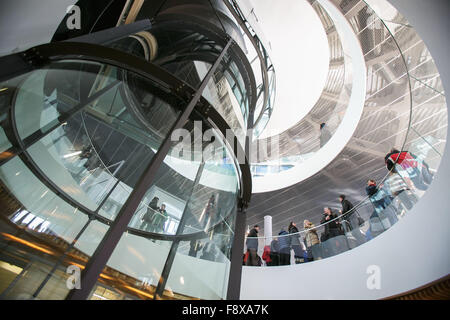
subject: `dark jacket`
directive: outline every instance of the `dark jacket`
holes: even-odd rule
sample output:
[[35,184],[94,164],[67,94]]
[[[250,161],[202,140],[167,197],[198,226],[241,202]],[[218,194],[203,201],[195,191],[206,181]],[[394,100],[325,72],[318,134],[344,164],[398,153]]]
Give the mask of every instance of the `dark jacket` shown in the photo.
[[[400,151],[402,152],[396,151],[388,153],[385,157],[385,162],[388,170],[390,171],[394,168],[396,164],[400,165],[403,169],[412,168],[416,168],[419,166],[421,166],[415,155],[407,151]],[[396,172],[395,170],[392,171]]]
[[272,254],[273,253],[277,253],[281,250],[280,249],[279,245],[278,240],[272,240],[270,248]]
[[352,208],[353,210],[353,204],[349,201],[346,199],[345,199],[341,202],[342,208],[342,214],[344,214],[351,210]]
[[291,246],[291,237],[287,236],[285,236],[289,234],[283,229],[279,232],[279,235],[283,237],[280,237],[279,236],[278,241],[280,250],[290,248]]
[[347,220],[354,214],[355,210],[352,210],[354,206],[353,205],[351,202],[346,199],[345,199],[341,202],[342,208],[342,215],[345,215],[344,219]]
[[326,216],[324,216],[320,222],[320,224],[328,223],[324,226],[325,235],[326,234],[327,236],[330,232],[330,230],[333,230],[333,232],[337,232],[335,231],[340,230],[340,227],[337,219],[331,222],[327,223],[327,222],[332,220],[336,218],[337,216],[337,215],[332,213],[329,220],[326,220]]
[[378,191],[378,187],[375,185],[368,185],[370,186],[366,186],[366,194],[371,197],[371,196],[375,195]]
[[289,228],[289,234],[294,234],[290,237],[291,239],[291,245],[300,245],[301,237],[301,235],[297,233],[299,232],[299,231],[296,226],[291,226],[293,227]]
[[247,249],[253,249],[257,250],[258,248],[258,239],[255,237],[258,237],[258,231],[254,228],[252,229],[251,229],[248,235],[246,243],[247,247]]

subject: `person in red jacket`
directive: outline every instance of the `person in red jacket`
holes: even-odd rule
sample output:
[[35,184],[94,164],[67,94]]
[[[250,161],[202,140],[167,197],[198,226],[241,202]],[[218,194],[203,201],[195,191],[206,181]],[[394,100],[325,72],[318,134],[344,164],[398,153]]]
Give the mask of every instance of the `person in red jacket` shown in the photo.
[[413,183],[416,188],[420,190],[426,190],[427,186],[424,181],[424,176],[431,175],[429,172],[428,166],[421,161],[414,155],[407,151],[400,151],[394,148],[392,148],[390,152],[385,156],[385,162],[388,170],[393,172],[398,173],[403,176],[407,174],[409,178]]

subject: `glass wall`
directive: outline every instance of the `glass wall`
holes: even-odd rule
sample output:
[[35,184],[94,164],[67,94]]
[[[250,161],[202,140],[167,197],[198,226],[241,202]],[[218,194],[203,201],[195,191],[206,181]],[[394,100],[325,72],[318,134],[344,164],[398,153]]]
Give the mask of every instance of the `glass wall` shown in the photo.
[[[118,271],[127,279],[134,280],[124,282],[119,279],[99,280],[90,297],[94,298],[95,290],[105,286],[110,287],[119,296],[122,291],[133,298],[146,299],[225,299],[230,262],[230,251],[233,235],[238,185],[238,175],[227,147],[221,144],[222,139],[217,131],[198,119],[192,120],[181,131],[183,139],[172,147],[156,175],[155,183],[149,188],[129,224],[129,232],[124,234],[103,271],[107,275],[110,269]],[[194,131],[198,129],[204,132],[195,139]],[[158,234],[156,237],[139,231],[145,231]]]

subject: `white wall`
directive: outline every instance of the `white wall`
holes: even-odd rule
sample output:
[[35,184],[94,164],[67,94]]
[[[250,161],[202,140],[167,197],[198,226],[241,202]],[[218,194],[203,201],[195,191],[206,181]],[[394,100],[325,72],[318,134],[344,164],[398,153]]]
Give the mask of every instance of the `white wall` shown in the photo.
[[66,14],[66,10],[68,6],[77,2],[74,0],[41,0],[37,1],[23,0],[15,0],[13,1],[0,1],[0,30],[2,30],[2,34],[0,38],[0,56],[15,52],[21,51],[36,45],[49,42]]

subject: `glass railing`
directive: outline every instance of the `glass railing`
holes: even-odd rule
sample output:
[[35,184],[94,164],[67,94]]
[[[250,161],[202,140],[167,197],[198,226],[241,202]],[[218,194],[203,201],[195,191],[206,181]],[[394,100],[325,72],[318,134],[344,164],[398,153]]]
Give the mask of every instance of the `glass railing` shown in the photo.
[[257,34],[237,2],[233,0],[227,0],[226,4],[231,15],[235,18],[240,29],[241,35],[243,37],[245,45],[242,49],[245,53],[247,58],[251,65],[256,82],[257,93],[256,93],[257,99],[254,112],[254,116],[252,128],[254,137],[259,136],[265,128],[270,118],[273,111],[276,91],[276,77],[275,70],[267,50],[260,38],[261,34]]
[[343,214],[339,213],[343,208],[324,208],[320,223],[316,225],[308,220],[300,221],[294,226],[288,225],[276,235],[269,237],[246,237],[246,244],[245,265],[253,266],[257,265],[272,266],[309,262],[333,256],[352,249],[369,241],[389,229],[407,215],[432,182],[436,169],[433,165],[440,159],[440,154],[433,148],[429,146],[423,137],[411,134],[404,150],[400,153],[393,153],[390,159],[394,162],[392,169],[380,183],[373,181],[368,181],[366,186],[361,186],[367,195],[365,199]]

